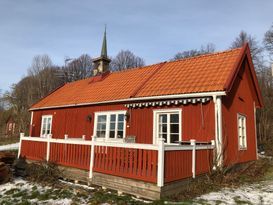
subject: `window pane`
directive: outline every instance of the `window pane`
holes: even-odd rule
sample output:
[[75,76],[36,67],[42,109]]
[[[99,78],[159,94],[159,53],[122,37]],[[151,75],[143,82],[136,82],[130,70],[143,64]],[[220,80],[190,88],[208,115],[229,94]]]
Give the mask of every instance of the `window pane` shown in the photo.
[[179,115],[177,114],[171,114],[170,117],[170,122],[173,123],[179,123]]
[[170,127],[170,133],[175,133],[173,134],[178,133],[179,133],[179,124],[171,124]]
[[102,123],[102,122],[106,123],[106,115],[99,115],[98,118],[98,123]]
[[121,124],[119,121],[118,126],[118,130],[123,130],[124,125],[123,121]]
[[100,130],[106,130],[106,123],[98,123],[97,125],[97,129]]
[[97,131],[97,137],[102,138],[106,137],[105,136],[105,131]]
[[164,138],[165,143],[167,143],[167,134],[159,134],[159,138]]
[[118,134],[117,138],[123,138],[123,131],[118,131],[118,133],[116,134]]
[[111,122],[115,122],[116,120],[116,115],[115,114],[110,116],[110,120]]
[[167,114],[160,114],[159,117],[159,123],[167,123]]
[[123,122],[124,120],[124,114],[119,114],[118,116],[118,120],[119,122]]
[[111,138],[115,138],[115,131],[110,131],[110,133],[109,137]]
[[171,134],[170,137],[170,142],[173,143],[177,142],[179,139],[179,135],[177,134]]
[[113,123],[110,123],[110,130],[115,130],[115,125],[117,124]]
[[167,130],[167,124],[159,124],[159,132],[161,133],[165,132],[166,134]]

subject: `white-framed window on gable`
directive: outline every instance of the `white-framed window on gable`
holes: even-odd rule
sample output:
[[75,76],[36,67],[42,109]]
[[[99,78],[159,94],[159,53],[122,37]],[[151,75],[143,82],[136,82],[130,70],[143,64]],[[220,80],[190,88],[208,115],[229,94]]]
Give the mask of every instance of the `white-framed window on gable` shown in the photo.
[[157,143],[157,139],[160,138],[164,138],[166,143],[170,144],[171,143],[177,143],[178,141],[182,141],[181,128],[182,127],[181,120],[181,109],[168,109],[166,110],[154,110],[154,143]]
[[239,114],[237,115],[238,131],[238,135],[239,149],[247,149],[247,144],[246,127],[246,116],[242,115],[243,114]]
[[51,135],[52,127],[52,115],[43,115],[42,118],[41,125],[41,129],[40,136],[43,137],[47,137],[50,133]]
[[94,135],[100,138],[108,140],[123,139],[125,136],[125,130],[126,126],[124,125],[126,124],[125,115],[126,111],[110,111],[108,112],[99,112],[95,113],[95,114]]

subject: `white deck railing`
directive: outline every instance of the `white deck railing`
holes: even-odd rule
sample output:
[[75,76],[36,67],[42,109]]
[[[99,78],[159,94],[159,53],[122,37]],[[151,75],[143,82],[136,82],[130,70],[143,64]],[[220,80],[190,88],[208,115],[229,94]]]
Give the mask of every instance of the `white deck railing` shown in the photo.
[[96,137],[92,137],[92,141],[90,140],[85,140],[85,136],[82,136],[82,138],[69,138],[66,134],[64,139],[60,139],[52,138],[52,135],[48,135],[48,138],[34,137],[26,137],[22,132],[20,135],[20,140],[18,152],[18,158],[21,154],[22,141],[26,141],[45,142],[47,143],[46,152],[46,160],[49,161],[50,157],[50,144],[53,143],[67,144],[82,145],[87,145],[91,146],[90,161],[89,177],[92,178],[93,176],[94,154],[95,146],[100,146],[111,147],[135,149],[150,150],[154,150],[158,151],[158,158],[157,181],[157,185],[161,188],[164,184],[164,160],[165,152],[171,151],[175,151],[192,150],[192,177],[195,178],[196,172],[196,150],[206,150],[215,148],[215,144],[213,139],[210,143],[198,145],[195,140],[190,140],[189,145],[169,144],[165,144],[163,139],[158,139],[158,143],[156,144],[129,143],[121,142],[119,141],[115,142],[103,141],[99,141]]

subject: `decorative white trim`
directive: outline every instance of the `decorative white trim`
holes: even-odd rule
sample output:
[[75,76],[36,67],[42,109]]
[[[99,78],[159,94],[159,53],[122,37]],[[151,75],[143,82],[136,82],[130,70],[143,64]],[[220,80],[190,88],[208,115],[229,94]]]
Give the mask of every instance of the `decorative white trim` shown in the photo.
[[[101,138],[97,137],[96,140],[99,141],[117,141],[121,143],[122,143],[126,135],[126,120],[124,115],[123,137],[123,138],[117,139],[119,138],[111,138],[109,137],[110,125],[110,115],[115,114],[115,115],[122,114],[126,115],[126,110],[118,110],[116,111],[103,111],[95,112],[95,117],[93,131],[93,136],[96,136],[97,130],[97,119],[99,115],[106,115],[106,129],[105,138]],[[116,124],[118,124],[117,122]]]
[[[45,138],[49,137],[48,136],[47,133],[44,137],[42,134],[43,124],[43,119],[46,118],[51,118],[51,121],[50,132],[49,132],[51,135],[52,131],[53,119],[53,115],[42,115],[41,124],[40,133],[40,137]],[[46,128],[47,130],[47,126],[46,124]]]
[[181,104],[184,105],[191,103],[193,104],[202,103],[206,103],[211,100],[211,97],[204,97],[200,98],[188,98],[176,100],[157,101],[149,102],[144,102],[136,103],[126,104],[125,107],[130,108],[137,108],[153,106],[158,106],[181,105]]
[[58,108],[71,107],[78,106],[95,105],[112,103],[123,102],[142,101],[149,100],[153,100],[172,99],[188,98],[197,97],[213,97],[214,95],[221,96],[225,96],[227,92],[223,91],[219,91],[217,92],[205,92],[195,93],[183,94],[169,95],[155,96],[143,97],[135,98],[131,98],[116,100],[106,101],[90,103],[83,103],[73,104],[58,106],[51,106],[36,108],[28,109],[31,111],[45,109]]
[[[179,141],[182,141],[182,109],[180,108],[176,108],[178,109],[157,109],[153,110],[153,144],[155,144],[159,141],[157,140],[158,126],[158,114],[163,113],[177,113],[178,111],[179,117]],[[164,144],[174,144],[172,143],[164,142],[166,143]]]

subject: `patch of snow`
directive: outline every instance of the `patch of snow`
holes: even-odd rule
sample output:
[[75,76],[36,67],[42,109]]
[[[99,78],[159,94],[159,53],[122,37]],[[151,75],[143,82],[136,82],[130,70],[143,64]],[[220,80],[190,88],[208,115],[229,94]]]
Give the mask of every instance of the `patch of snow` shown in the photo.
[[9,144],[5,145],[1,145],[0,147],[0,151],[4,151],[18,149],[19,147],[19,142],[17,143]]
[[74,186],[80,187],[86,189],[93,190],[96,188],[87,185],[79,184],[74,183],[63,180],[60,179],[59,181],[65,184],[71,185]]
[[226,205],[233,204],[243,203],[246,204],[273,204],[273,182],[271,181],[269,182],[263,182],[251,185],[245,185],[241,187],[235,189],[229,188],[222,189],[221,191],[217,192],[212,192],[208,194],[203,195],[199,197],[194,200],[196,202],[193,204],[199,204],[199,201],[202,205],[202,201],[205,201],[212,205],[221,204],[228,204]]
[[139,198],[132,196],[131,198],[136,201],[138,201],[142,202],[146,204],[149,204],[153,202],[151,201],[150,201]]

